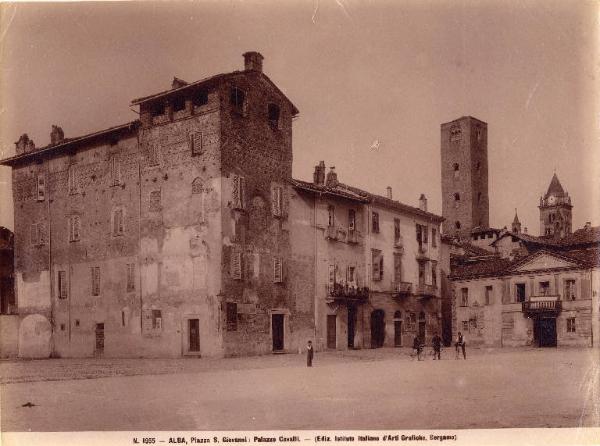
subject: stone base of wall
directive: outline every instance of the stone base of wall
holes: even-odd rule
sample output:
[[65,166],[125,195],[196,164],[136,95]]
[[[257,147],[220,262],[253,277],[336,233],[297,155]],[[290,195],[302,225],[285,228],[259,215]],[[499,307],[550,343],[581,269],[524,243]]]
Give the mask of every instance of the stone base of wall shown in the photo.
[[16,358],[18,354],[19,322],[19,315],[0,315],[0,358]]

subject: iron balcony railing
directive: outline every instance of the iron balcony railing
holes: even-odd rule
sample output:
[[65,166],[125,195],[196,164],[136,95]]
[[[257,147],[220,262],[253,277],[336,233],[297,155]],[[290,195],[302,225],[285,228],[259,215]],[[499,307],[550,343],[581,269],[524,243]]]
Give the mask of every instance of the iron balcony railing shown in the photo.
[[328,286],[328,297],[337,300],[367,300],[369,296],[369,288],[339,283],[335,283]]
[[424,284],[418,284],[417,287],[416,292],[415,294],[422,298],[427,297],[436,297],[437,295],[437,287],[436,285]]
[[522,302],[522,311],[525,313],[529,313],[560,312],[562,309],[562,301],[558,300],[530,300],[528,301]]
[[407,296],[411,294],[412,294],[412,283],[410,282],[392,282],[392,286],[393,296],[396,297],[400,297]]

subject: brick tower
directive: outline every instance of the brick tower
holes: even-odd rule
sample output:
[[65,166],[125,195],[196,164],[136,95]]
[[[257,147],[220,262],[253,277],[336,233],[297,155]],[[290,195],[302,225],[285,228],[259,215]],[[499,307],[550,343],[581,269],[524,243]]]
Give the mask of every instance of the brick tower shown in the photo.
[[444,233],[448,235],[457,235],[464,238],[468,238],[473,228],[489,228],[488,168],[487,151],[487,123],[472,117],[466,116],[441,125],[441,140],[442,214],[445,219],[443,225]]

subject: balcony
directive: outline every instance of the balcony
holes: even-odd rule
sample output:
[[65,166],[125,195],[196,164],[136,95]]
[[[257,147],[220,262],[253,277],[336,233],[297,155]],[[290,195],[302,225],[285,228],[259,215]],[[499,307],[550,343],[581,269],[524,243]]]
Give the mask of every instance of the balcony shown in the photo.
[[399,298],[408,296],[413,293],[412,292],[412,283],[408,282],[392,282],[392,294],[394,298]]
[[433,285],[425,284],[418,284],[415,295],[416,294],[420,299],[424,298],[437,297],[437,286]]
[[358,244],[359,242],[359,234],[357,230],[355,230],[351,229],[353,230],[348,230],[347,237],[347,243],[352,244]]
[[338,231],[336,227],[334,226],[327,226],[326,230],[325,235],[326,238],[332,240],[337,240],[338,238]]
[[522,303],[522,313],[532,314],[549,313],[555,314],[558,313],[562,310],[562,301],[560,300],[558,295],[544,295],[540,296],[530,296],[529,300]]
[[418,252],[416,258],[417,260],[421,260],[426,261],[424,260],[429,260],[428,249],[428,245],[426,244],[420,243],[418,248]]
[[361,287],[353,285],[347,284],[338,283],[334,283],[333,286],[328,286],[328,298],[338,301],[364,301],[368,299],[369,295],[369,291],[368,287]]

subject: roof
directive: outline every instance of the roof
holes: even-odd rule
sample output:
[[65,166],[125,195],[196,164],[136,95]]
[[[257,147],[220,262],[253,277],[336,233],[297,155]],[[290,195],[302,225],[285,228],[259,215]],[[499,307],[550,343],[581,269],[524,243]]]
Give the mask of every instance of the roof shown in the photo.
[[313,183],[292,179],[291,184],[295,187],[306,191],[340,197],[356,201],[362,203],[372,203],[413,214],[433,221],[440,222],[445,218],[432,213],[424,211],[416,207],[410,206],[395,200],[371,193],[355,187],[340,183],[335,186],[317,185]]
[[509,231],[504,232],[497,240],[491,243],[492,247],[500,240],[508,236],[514,237],[528,244],[545,247],[563,249],[571,247],[596,244],[600,244],[600,226],[593,227],[589,226],[577,230],[573,233],[569,234],[562,238],[557,238],[553,235],[545,236],[537,236]]
[[564,190],[556,174],[557,173],[554,173],[547,191],[544,197],[545,198],[546,198],[551,195],[560,196],[561,196],[565,194]]
[[513,224],[520,224],[520,223],[517,212],[515,210],[515,216],[513,220]]
[[569,262],[576,263],[579,267],[584,268],[600,267],[600,248],[594,248],[564,251],[558,251],[543,249],[529,255],[512,260],[507,258],[496,257],[478,261],[460,263],[455,266],[450,276],[451,279],[460,280],[477,278],[482,277],[498,277],[511,274],[518,266],[526,263],[536,257],[545,254],[562,259]]
[[500,233],[502,230],[497,228],[487,227],[488,228],[476,226],[478,227],[474,227],[471,231],[471,234],[476,234],[492,232],[496,233]]
[[97,138],[106,137],[112,134],[120,133],[124,131],[136,129],[140,122],[136,120],[128,123],[112,127],[74,138],[66,138],[58,144],[51,145],[51,144],[36,150],[0,160],[0,165],[4,165],[11,166],[23,161],[33,158],[37,158],[43,156],[53,155],[69,148],[71,148],[81,143],[88,142]]
[[[174,88],[147,96],[134,99],[131,101],[131,105],[137,105],[163,97],[180,93],[184,91],[202,86],[206,86],[212,83],[218,83],[222,81],[239,75],[245,73],[245,71],[233,71],[233,72],[214,75],[182,86],[178,88]],[[300,112],[291,101],[268,76],[261,72],[260,71],[260,76],[265,80],[283,97],[288,101],[292,108],[292,115],[295,116]]]

